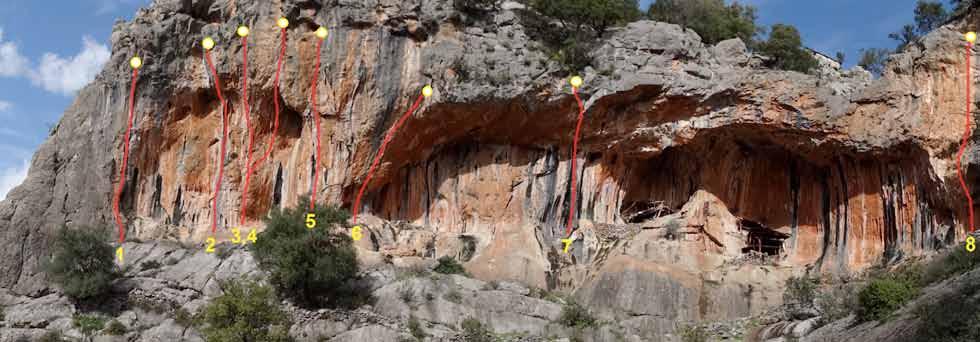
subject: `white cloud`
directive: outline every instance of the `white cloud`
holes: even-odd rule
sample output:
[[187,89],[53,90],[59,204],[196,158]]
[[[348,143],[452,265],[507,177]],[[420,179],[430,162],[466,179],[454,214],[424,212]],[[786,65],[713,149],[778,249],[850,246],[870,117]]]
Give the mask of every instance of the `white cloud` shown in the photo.
[[3,33],[3,29],[0,27],[0,76],[7,77],[15,77],[30,74],[30,67],[29,62],[24,56],[20,54],[18,47],[15,43],[4,41]]
[[31,74],[32,81],[37,85],[48,91],[70,96],[94,79],[94,78],[111,55],[108,47],[95,41],[86,35],[83,39],[83,49],[76,55],[66,59],[52,53],[46,53],[42,58],[37,71]]
[[29,167],[29,162],[25,159],[20,166],[7,168],[0,171],[0,200],[3,200],[9,192],[11,190],[22,183],[26,178]]
[[13,107],[12,103],[6,101],[0,100],[0,112],[4,112],[8,110]]

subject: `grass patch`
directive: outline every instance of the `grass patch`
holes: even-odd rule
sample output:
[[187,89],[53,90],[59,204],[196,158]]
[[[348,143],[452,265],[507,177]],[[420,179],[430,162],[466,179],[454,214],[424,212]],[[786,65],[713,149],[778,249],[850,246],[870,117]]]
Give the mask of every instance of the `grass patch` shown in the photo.
[[692,325],[685,325],[679,329],[678,334],[683,342],[704,342],[708,341],[709,335],[706,329],[700,326]]
[[96,332],[101,331],[104,327],[106,322],[105,318],[99,315],[91,314],[75,314],[72,319],[73,326],[78,329],[86,336],[90,336]]
[[415,317],[411,316],[407,324],[410,333],[416,340],[421,341],[425,339],[428,336],[424,330],[423,330],[421,322]]
[[495,340],[489,330],[484,327],[480,321],[472,317],[468,317],[461,322],[460,327],[463,332],[463,337],[465,341],[472,342],[492,342]]

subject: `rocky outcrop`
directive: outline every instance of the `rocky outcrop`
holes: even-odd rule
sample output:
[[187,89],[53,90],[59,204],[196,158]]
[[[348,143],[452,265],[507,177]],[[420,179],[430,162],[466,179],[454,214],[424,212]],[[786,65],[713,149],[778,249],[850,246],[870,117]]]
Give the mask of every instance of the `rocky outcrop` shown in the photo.
[[[49,234],[62,225],[76,228],[111,224],[111,195],[121,167],[128,168],[122,203],[129,238],[145,240],[172,239],[195,244],[210,235],[212,190],[220,143],[221,110],[196,42],[207,34],[219,42],[213,53],[225,96],[233,107],[224,183],[219,195],[220,241],[236,223],[242,192],[250,195],[246,227],[257,227],[269,208],[293,205],[310,190],[313,167],[321,169],[318,193],[322,202],[349,208],[387,130],[407,108],[425,83],[437,90],[394,136],[362,203],[368,237],[360,242],[363,258],[457,256],[477,278],[517,281],[526,285],[573,292],[609,319],[625,319],[639,336],[657,336],[673,329],[676,321],[730,318],[758,312],[757,303],[778,303],[780,279],[805,269],[847,274],[878,262],[932,250],[962,237],[967,213],[957,180],[954,159],[962,129],[966,62],[957,23],[939,29],[891,59],[883,78],[873,81],[861,70],[820,72],[820,76],[761,69],[759,60],[737,39],[706,47],[695,33],[670,24],[642,21],[611,30],[593,52],[594,65],[583,72],[586,113],[577,170],[570,170],[569,148],[577,107],[557,65],[530,37],[522,23],[522,6],[512,3],[481,18],[455,11],[450,1],[266,1],[162,0],[113,27],[113,57],[93,83],[84,89],[34,157],[28,179],[0,204],[0,286],[17,295],[39,297],[51,290],[39,267],[48,254]],[[249,79],[258,154],[271,147],[271,159],[257,170],[248,189],[241,189],[247,132],[240,104],[240,45],[232,33],[238,24],[251,25]],[[283,109],[275,147],[264,146],[271,133],[278,16],[291,18],[280,90]],[[145,59],[138,83],[130,165],[119,165],[129,80],[128,58],[136,53]],[[570,253],[562,253],[572,171],[580,182],[576,240]],[[315,52],[313,31],[320,24],[332,29],[323,47],[316,108],[308,103]],[[207,295],[209,279],[198,274],[203,264],[172,274],[174,280]],[[775,255],[775,265],[730,266],[752,250]],[[321,115],[322,156],[314,166],[312,115]],[[349,340],[391,329],[374,325],[346,330]],[[970,185],[976,178],[975,139],[965,160]],[[511,331],[525,326],[491,323],[496,328]],[[426,317],[439,324],[453,323],[433,314]],[[522,313],[542,320],[551,313]],[[188,301],[198,292],[179,292]]]

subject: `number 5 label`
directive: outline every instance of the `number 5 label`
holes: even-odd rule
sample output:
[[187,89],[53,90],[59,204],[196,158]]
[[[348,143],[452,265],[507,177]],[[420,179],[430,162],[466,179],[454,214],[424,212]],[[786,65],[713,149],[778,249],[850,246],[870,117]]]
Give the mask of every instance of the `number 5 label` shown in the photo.
[[313,213],[308,213],[306,216],[306,221],[305,219],[306,227],[309,229],[313,229],[316,225],[316,219],[314,218],[317,216]]

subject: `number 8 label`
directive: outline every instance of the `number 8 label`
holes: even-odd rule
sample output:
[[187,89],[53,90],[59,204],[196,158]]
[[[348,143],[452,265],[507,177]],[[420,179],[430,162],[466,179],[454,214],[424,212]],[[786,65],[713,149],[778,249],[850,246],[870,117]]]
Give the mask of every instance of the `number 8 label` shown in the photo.
[[965,247],[966,251],[973,253],[976,249],[976,240],[973,236],[969,236],[966,240],[966,244]]

